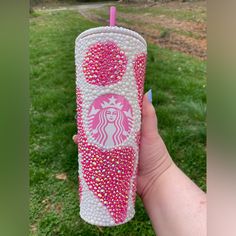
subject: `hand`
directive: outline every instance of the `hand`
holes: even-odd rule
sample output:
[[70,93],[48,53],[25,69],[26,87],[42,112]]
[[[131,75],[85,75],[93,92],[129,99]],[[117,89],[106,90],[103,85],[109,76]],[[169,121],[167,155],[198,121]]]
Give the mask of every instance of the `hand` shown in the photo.
[[147,195],[154,183],[161,175],[163,173],[171,166],[172,162],[171,158],[161,137],[158,132],[157,123],[157,119],[155,110],[151,102],[149,102],[147,94],[146,93],[143,99],[142,120],[141,138],[139,158],[139,164],[137,182],[137,191],[139,195],[142,199]]

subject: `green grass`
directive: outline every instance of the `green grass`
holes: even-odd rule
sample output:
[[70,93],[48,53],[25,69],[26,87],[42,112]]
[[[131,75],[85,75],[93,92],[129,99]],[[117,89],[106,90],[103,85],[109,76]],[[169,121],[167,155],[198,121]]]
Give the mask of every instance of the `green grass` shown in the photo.
[[176,9],[172,8],[172,9],[165,6],[160,6],[151,8],[149,7],[145,8],[145,7],[122,5],[116,4],[118,12],[141,14],[149,13],[154,16],[163,15],[173,18],[175,18],[178,20],[182,20],[198,22],[205,22],[206,20],[206,15],[205,11],[201,10],[198,10],[194,9],[194,11],[190,10],[182,9]]
[[[77,12],[66,11],[51,13],[39,13],[30,20],[30,90],[31,96],[30,119],[30,183],[31,187],[30,198],[30,213],[31,235],[66,235],[70,236],[81,235],[139,235],[154,235],[149,219],[143,207],[141,200],[137,198],[135,218],[127,224],[111,228],[100,228],[85,223],[79,216],[79,207],[77,193],[77,149],[70,138],[76,133],[75,112],[76,108],[75,101],[75,77],[74,54],[74,42],[77,35],[88,28],[98,26],[81,17]],[[206,168],[205,151],[205,125],[206,103],[205,88],[206,80],[205,76],[206,70],[206,63],[186,55],[149,45],[148,50],[148,58],[145,89],[153,88],[153,102],[158,114],[160,131],[174,160],[201,188],[205,191],[205,172]],[[58,180],[55,176],[60,173],[66,173],[67,180]]]
[[[164,34],[174,32],[180,35],[191,37],[197,39],[203,38],[202,37],[199,33],[191,31],[192,30],[184,30],[176,28],[170,27],[166,23],[165,27],[157,23],[159,22],[153,23],[148,23],[143,20],[144,14],[146,13],[150,13],[150,8],[141,11],[139,8],[129,6],[125,7],[117,5],[119,10],[119,12],[128,13],[131,15],[132,12],[135,17],[137,14],[141,14],[139,18],[131,19],[119,16],[118,12],[117,19],[117,23],[119,24],[123,23],[127,25],[130,25],[142,27],[145,29],[153,30],[154,29],[160,31],[160,35],[157,37],[162,37],[167,35]],[[99,8],[101,9],[93,9],[89,10],[90,14],[96,15],[104,19],[109,19],[109,13],[108,9],[104,8]],[[170,15],[166,14],[163,14],[170,18],[175,19],[179,19],[178,14],[175,13],[177,12],[172,12],[174,13]],[[152,14],[150,15],[154,17],[160,14],[158,14],[158,13],[156,14]],[[179,20],[188,20],[183,17],[181,19],[181,16]],[[204,18],[200,18],[203,20],[204,22]]]

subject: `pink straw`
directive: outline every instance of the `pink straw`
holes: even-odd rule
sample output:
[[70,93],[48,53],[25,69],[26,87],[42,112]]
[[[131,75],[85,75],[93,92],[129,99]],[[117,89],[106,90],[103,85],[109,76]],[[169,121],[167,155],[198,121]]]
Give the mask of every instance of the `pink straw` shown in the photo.
[[110,9],[110,26],[115,26],[116,24],[116,7],[115,6],[111,6]]

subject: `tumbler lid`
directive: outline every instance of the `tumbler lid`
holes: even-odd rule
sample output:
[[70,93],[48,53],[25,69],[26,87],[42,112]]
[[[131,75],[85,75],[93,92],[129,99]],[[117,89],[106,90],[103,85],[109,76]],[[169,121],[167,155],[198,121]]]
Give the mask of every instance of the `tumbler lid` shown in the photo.
[[147,46],[147,44],[144,38],[138,33],[129,29],[121,27],[115,26],[100,26],[102,27],[91,28],[83,32],[76,38],[76,42],[88,36],[98,34],[103,34],[116,33],[121,35],[125,35],[136,38],[138,40],[145,45],[146,48]]

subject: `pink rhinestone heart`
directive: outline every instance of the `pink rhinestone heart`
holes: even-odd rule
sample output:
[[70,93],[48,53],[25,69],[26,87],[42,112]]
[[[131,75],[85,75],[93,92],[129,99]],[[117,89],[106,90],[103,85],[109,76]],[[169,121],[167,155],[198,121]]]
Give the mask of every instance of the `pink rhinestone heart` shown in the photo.
[[[103,151],[95,146],[91,145],[87,145],[82,148],[81,152],[83,157],[81,161],[82,164],[83,176],[89,188],[99,199],[108,210],[110,214],[116,223],[121,223],[126,219],[128,203],[129,192],[131,188],[131,178],[133,174],[134,162],[134,149],[127,147],[120,149],[115,149],[111,151]],[[91,155],[87,155],[88,151],[86,152],[87,149]],[[132,198],[133,201],[133,195]]]

